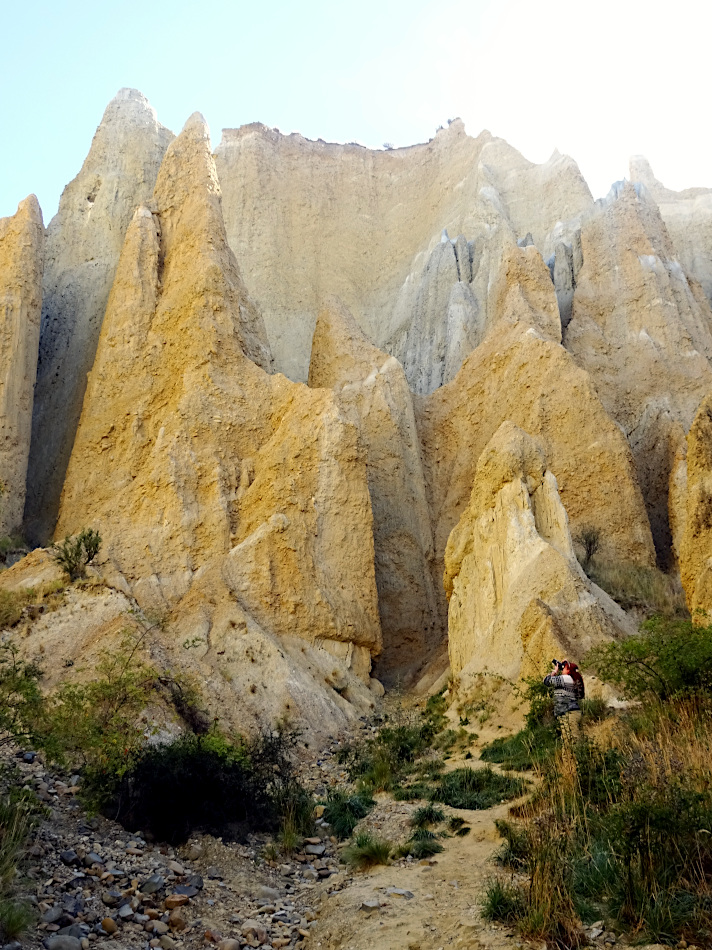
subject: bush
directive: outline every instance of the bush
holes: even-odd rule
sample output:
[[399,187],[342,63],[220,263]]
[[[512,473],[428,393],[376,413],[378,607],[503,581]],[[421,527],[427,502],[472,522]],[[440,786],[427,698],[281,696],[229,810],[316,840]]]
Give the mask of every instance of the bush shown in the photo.
[[358,870],[366,870],[372,866],[387,864],[389,861],[392,845],[389,841],[375,837],[367,833],[362,833],[357,835],[353,843],[344,850],[343,857],[348,865]]
[[588,569],[594,556],[600,548],[601,538],[601,533],[599,528],[589,525],[583,525],[578,533],[573,540],[583,549],[584,555],[584,559],[582,563],[584,570]]
[[526,897],[521,887],[513,883],[504,881],[499,878],[493,878],[485,883],[485,890],[481,900],[481,913],[484,920],[504,923],[510,925],[516,922],[525,915],[527,906]]
[[519,797],[529,785],[525,780],[494,772],[490,767],[482,769],[475,770],[468,768],[459,769],[444,775],[433,793],[433,800],[457,808],[473,810],[488,809],[504,801]]
[[357,823],[369,813],[375,805],[375,801],[368,794],[362,793],[349,795],[339,790],[329,791],[323,818],[330,826],[335,836],[341,840],[350,837]]
[[430,825],[442,823],[445,819],[445,814],[442,809],[438,808],[432,804],[428,804],[417,809],[411,817],[410,822],[411,826],[417,828],[425,828]]
[[249,743],[233,744],[217,733],[202,736],[187,734],[169,744],[147,747],[124,776],[111,805],[120,822],[127,827],[139,827],[151,833],[159,840],[175,843],[184,841],[193,833],[201,831],[233,839],[252,829],[276,829],[287,817],[290,831],[295,834],[310,821],[313,805],[307,794],[294,780],[288,757],[291,741],[288,734],[281,734],[277,740],[270,732]]
[[709,691],[712,687],[712,627],[695,625],[690,620],[673,620],[657,616],[643,623],[640,634],[593,649],[586,658],[586,662],[596,670],[600,677],[621,687],[629,698],[667,700],[686,691],[697,690]]
[[550,760],[542,774],[542,784],[518,821],[499,822],[497,826],[506,843],[498,858],[506,866],[530,872],[525,909],[518,912],[517,927],[522,936],[573,947],[581,938],[577,917],[590,921],[606,916],[614,925],[632,931],[639,941],[673,943],[682,938],[706,946],[712,933],[712,732],[712,701],[697,694],[689,698],[646,704],[645,715],[622,723],[613,747],[603,747],[582,739],[566,756],[561,753]]
[[512,736],[496,738],[481,750],[480,757],[483,761],[501,764],[506,770],[524,771],[539,767],[555,751],[557,743],[557,729],[553,722],[551,725],[539,725],[532,728],[526,728]]
[[97,531],[84,528],[75,538],[67,535],[64,541],[52,545],[52,555],[72,582],[83,575],[86,567],[98,553],[102,539]]
[[424,828],[418,828],[406,843],[400,846],[397,853],[399,857],[405,857],[410,856],[417,860],[422,860],[440,853],[444,850],[443,846],[437,840],[435,835]]
[[32,905],[26,902],[12,899],[0,900],[0,934],[6,941],[13,941],[29,929],[35,920],[35,913]]

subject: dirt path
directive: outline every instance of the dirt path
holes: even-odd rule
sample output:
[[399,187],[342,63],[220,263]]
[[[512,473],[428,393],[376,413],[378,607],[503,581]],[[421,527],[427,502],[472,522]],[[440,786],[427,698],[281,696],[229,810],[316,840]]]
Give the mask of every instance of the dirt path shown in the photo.
[[[310,934],[311,946],[327,950],[434,950],[447,947],[488,949],[515,948],[520,945],[513,932],[484,922],[479,913],[479,901],[485,882],[496,871],[491,858],[501,843],[494,825],[495,819],[507,816],[509,804],[485,811],[460,811],[448,808],[448,814],[456,814],[465,819],[472,829],[468,836],[445,839],[445,851],[429,861],[378,867],[368,872],[356,873],[345,880],[343,889],[324,898],[319,920]],[[364,902],[378,900],[380,907],[372,910],[361,909]],[[392,888],[408,891],[412,897],[389,894]]]

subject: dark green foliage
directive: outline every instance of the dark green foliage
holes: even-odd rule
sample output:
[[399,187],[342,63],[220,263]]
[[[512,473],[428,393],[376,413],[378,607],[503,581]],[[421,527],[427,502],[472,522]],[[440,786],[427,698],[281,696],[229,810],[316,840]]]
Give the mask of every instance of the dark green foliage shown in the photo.
[[411,856],[417,860],[422,860],[440,853],[444,850],[443,846],[439,843],[434,835],[426,829],[418,829],[408,841],[398,849],[398,856],[403,857]]
[[324,819],[330,826],[335,836],[341,840],[350,837],[357,823],[373,809],[375,802],[370,795],[364,793],[354,794],[348,794],[339,790],[329,791],[325,808]]
[[525,915],[527,907],[526,895],[520,886],[494,877],[486,883],[481,903],[481,912],[483,919],[488,921],[499,922],[511,925],[519,920]]
[[373,836],[367,833],[359,833],[353,843],[346,848],[343,853],[343,859],[352,867],[358,870],[365,870],[371,867],[388,863],[392,847],[390,842]]
[[457,808],[474,810],[490,808],[503,801],[518,797],[526,790],[528,784],[525,780],[495,772],[490,767],[479,769],[462,768],[446,774],[441,779],[433,794],[433,800]]
[[417,782],[408,786],[396,786],[393,790],[393,796],[396,801],[413,801],[422,799],[427,800],[431,798],[434,788],[431,784],[421,782]]
[[24,901],[7,898],[9,899],[0,900],[0,937],[5,940],[12,941],[27,931],[34,922],[36,916],[32,905]]
[[111,804],[119,821],[128,827],[139,827],[150,832],[159,840],[173,843],[182,842],[198,830],[234,839],[253,829],[277,829],[282,816],[289,810],[292,820],[304,826],[309,824],[313,803],[294,777],[290,756],[297,737],[288,731],[266,732],[253,741],[233,744],[218,734],[201,735],[186,734],[169,744],[145,747],[132,766],[124,775]]
[[557,744],[557,727],[553,723],[549,725],[537,725],[532,728],[525,728],[513,736],[497,738],[482,749],[479,757],[484,761],[501,764],[505,769],[519,771],[530,770],[542,764],[553,753]]
[[410,822],[411,826],[418,828],[425,828],[430,825],[442,823],[445,819],[445,814],[442,809],[438,808],[432,804],[428,804],[417,809],[411,817]]
[[712,689],[712,627],[695,625],[689,620],[672,620],[657,616],[646,621],[637,635],[599,647],[590,652],[586,660],[605,680],[621,687],[630,698],[639,699],[656,698],[665,701],[687,691]]
[[449,830],[455,832],[461,828],[466,824],[465,820],[459,816],[451,816],[448,821],[448,826]]
[[582,724],[585,726],[602,721],[610,716],[612,712],[605,699],[600,697],[581,700],[579,703],[582,714]]
[[79,534],[74,537],[67,535],[63,541],[52,545],[52,553],[55,559],[72,581],[76,580],[83,575],[86,567],[94,558],[98,554],[102,539],[97,531],[85,528]]
[[45,704],[38,682],[42,674],[39,668],[20,659],[17,649],[12,643],[0,644],[0,745],[13,741],[27,741],[32,743],[37,737],[45,718]]

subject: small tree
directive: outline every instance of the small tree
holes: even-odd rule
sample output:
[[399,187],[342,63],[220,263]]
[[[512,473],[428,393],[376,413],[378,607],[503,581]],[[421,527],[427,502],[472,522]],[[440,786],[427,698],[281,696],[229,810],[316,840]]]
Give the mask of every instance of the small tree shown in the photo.
[[593,557],[600,550],[601,533],[599,528],[589,525],[583,525],[574,540],[578,544],[583,548],[584,554],[584,559],[582,565],[585,571],[589,568]]
[[52,555],[72,581],[82,576],[87,565],[95,558],[99,551],[102,539],[98,532],[92,529],[83,529],[76,537],[66,536],[64,542],[52,544]]

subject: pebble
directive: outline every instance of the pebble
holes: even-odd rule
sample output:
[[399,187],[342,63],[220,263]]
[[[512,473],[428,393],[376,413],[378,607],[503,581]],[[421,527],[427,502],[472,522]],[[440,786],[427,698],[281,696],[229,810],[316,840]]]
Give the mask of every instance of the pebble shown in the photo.
[[79,938],[68,935],[56,935],[47,938],[46,943],[47,950],[81,950],[81,943]]
[[101,926],[104,931],[108,934],[112,934],[117,932],[119,928],[117,923],[113,919],[109,917],[105,917],[101,922]]

